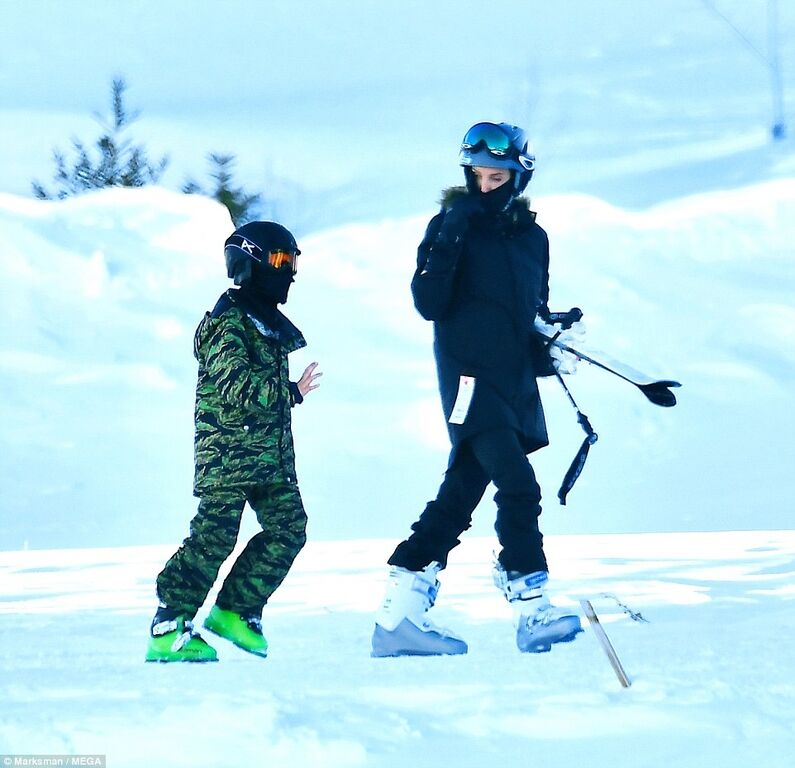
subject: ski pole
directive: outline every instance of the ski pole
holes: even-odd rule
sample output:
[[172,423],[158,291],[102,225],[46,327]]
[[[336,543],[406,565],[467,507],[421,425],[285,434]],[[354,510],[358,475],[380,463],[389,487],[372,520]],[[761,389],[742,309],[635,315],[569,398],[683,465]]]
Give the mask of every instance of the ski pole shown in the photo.
[[586,434],[585,438],[564,477],[561,487],[558,492],[558,497],[561,505],[566,505],[566,497],[581,473],[588,455],[590,447],[598,440],[598,435],[593,429],[587,416],[581,412],[569,389],[557,369],[554,374],[563,388],[570,402],[575,409],[578,422]]
[[[561,385],[569,401],[576,411],[578,422],[586,433],[586,437],[566,473],[558,493],[558,497],[561,505],[566,505],[566,498],[582,471],[591,446],[598,440],[598,435],[593,429],[587,416],[582,413],[558,370],[554,368],[554,374]],[[579,309],[575,308],[568,313],[555,313],[559,315],[565,315],[570,321],[567,326],[564,319],[561,328],[547,342],[547,347],[554,343],[564,328],[570,327],[571,323],[575,322],[583,316]]]

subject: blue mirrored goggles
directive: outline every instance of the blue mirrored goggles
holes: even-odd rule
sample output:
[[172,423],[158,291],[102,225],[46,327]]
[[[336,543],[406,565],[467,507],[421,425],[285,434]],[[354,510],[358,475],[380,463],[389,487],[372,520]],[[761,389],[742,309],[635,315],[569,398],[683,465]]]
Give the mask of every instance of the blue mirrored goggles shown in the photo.
[[478,123],[468,130],[461,144],[461,152],[473,153],[485,151],[492,157],[496,159],[514,159],[526,170],[531,172],[534,168],[534,157],[523,153],[512,144],[511,137],[499,125],[492,123]]
[[497,158],[508,157],[517,152],[512,145],[510,137],[497,125],[492,123],[478,123],[469,129],[462,142],[461,149],[469,151],[479,151],[484,148],[488,153]]

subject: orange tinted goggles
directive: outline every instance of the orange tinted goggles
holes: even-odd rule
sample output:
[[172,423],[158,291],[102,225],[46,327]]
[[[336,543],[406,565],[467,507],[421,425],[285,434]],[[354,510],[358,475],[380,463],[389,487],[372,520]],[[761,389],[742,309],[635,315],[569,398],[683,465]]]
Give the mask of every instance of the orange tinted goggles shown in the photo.
[[272,268],[278,270],[289,267],[295,275],[297,269],[297,261],[298,253],[294,251],[280,250],[272,250],[267,253],[265,261]]

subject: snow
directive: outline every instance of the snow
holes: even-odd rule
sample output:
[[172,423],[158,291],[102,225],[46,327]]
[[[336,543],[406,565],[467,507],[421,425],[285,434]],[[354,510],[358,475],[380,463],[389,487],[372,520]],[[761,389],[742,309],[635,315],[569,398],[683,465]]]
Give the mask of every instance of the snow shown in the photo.
[[[310,542],[264,613],[264,626],[271,646],[268,660],[254,658],[217,639],[220,662],[209,666],[142,664],[155,575],[170,552],[169,546],[48,550],[0,553],[0,669],[0,754],[104,754],[112,767],[171,764],[178,766],[256,765],[390,768],[409,764],[424,768],[445,764],[474,768],[497,761],[505,765],[615,765],[746,768],[750,761],[773,768],[789,768],[795,741],[795,685],[792,678],[793,580],[795,573],[795,531],[760,532],[578,535],[548,537],[556,603],[579,609],[579,599],[591,600],[632,684],[622,688],[584,617],[585,635],[542,656],[522,654],[514,647],[509,607],[490,582],[491,537],[470,537],[452,553],[435,609],[438,621],[463,635],[471,647],[467,657],[378,659],[368,657],[372,618],[385,582],[383,560],[394,542],[383,540]],[[611,595],[648,622],[634,622]]]
[[[681,381],[676,409],[656,408],[627,383],[584,364],[568,384],[600,437],[564,510],[558,506],[555,493],[583,438],[572,408],[554,379],[541,382],[552,445],[533,457],[545,496],[544,530],[548,533],[770,529],[791,527],[792,476],[786,442],[795,429],[791,399],[795,322],[791,298],[795,293],[795,179],[776,179],[746,187],[690,196],[634,212],[579,193],[538,198],[533,204],[552,241],[552,309],[583,308],[587,343],[653,376]],[[193,329],[227,285],[220,246],[232,227],[225,209],[209,200],[154,188],[93,193],[59,203],[0,196],[1,282],[8,287],[0,315],[11,332],[0,341],[6,416],[0,423],[0,446],[15,462],[3,466],[0,504],[13,513],[0,530],[0,549],[161,543],[180,540],[195,509],[192,482]],[[314,359],[324,373],[321,388],[294,412],[299,471],[313,538],[399,537],[439,484],[448,449],[431,352],[431,328],[414,310],[408,288],[417,248],[432,209],[422,216],[339,226],[300,238],[300,270],[285,311],[305,333],[310,346],[291,357],[294,378]],[[489,535],[493,516],[488,497],[472,533]]]
[[[307,15],[290,0],[225,4],[108,0],[103,9],[33,0],[7,7],[0,30],[0,168],[0,710],[0,755],[105,753],[111,766],[364,766],[375,768],[506,765],[792,768],[795,713],[792,646],[795,561],[792,386],[795,361],[795,154],[792,139],[771,144],[766,10],[762,0],[646,3],[568,1],[549,5],[493,0],[486,25],[475,8],[444,3],[316,3]],[[681,380],[675,409],[656,408],[628,384],[583,364],[568,385],[600,436],[565,508],[554,494],[584,435],[556,382],[541,382],[553,445],[532,457],[545,496],[543,520],[555,602],[575,608],[591,599],[633,683],[623,690],[589,627],[575,642],[536,657],[515,650],[507,605],[491,584],[493,502],[487,497],[445,573],[435,614],[471,644],[465,658],[370,659],[369,638],[385,578],[385,560],[440,482],[448,450],[431,355],[431,328],[415,314],[408,290],[416,249],[441,188],[462,181],[454,153],[465,127],[479,119],[507,119],[529,128],[539,161],[529,192],[552,247],[552,309],[583,308],[590,344],[655,377]],[[309,543],[263,615],[272,655],[264,662],[217,641],[221,663],[196,667],[142,663],[157,574],[192,518],[193,328],[226,287],[220,244],[232,229],[227,211],[213,201],[175,193],[186,176],[199,177],[208,151],[236,153],[241,184],[266,195],[270,213],[297,232],[303,253],[287,311],[310,341],[291,361],[294,373],[318,359],[323,384],[294,414],[300,483],[310,518]],[[68,150],[71,136],[90,141],[116,74],[128,78],[130,107],[143,109],[133,137],[173,159],[162,188],[107,190],[56,203],[26,198],[32,178],[48,184],[53,146]],[[795,3],[778,3],[784,100],[791,135]],[[219,56],[219,40],[234,40],[235,56]],[[247,512],[240,542],[256,529]],[[617,601],[649,621],[634,622]],[[721,14],[747,38],[742,44]],[[91,39],[75,56],[74,40]]]

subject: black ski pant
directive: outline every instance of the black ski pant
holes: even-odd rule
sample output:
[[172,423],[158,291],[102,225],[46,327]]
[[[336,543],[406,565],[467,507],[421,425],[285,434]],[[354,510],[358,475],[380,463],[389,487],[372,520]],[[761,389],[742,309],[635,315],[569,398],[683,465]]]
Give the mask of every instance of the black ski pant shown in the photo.
[[498,558],[505,570],[523,574],[548,570],[543,548],[543,538],[538,526],[541,493],[532,468],[514,430],[499,429],[484,432],[473,436],[454,449],[455,453],[435,500],[428,503],[418,521],[413,524],[411,536],[397,546],[387,563],[414,571],[421,570],[434,560],[446,566],[448,553],[460,543],[458,538],[462,532],[470,527],[473,512],[491,481],[498,490],[494,498],[497,506],[495,529],[502,548]]

